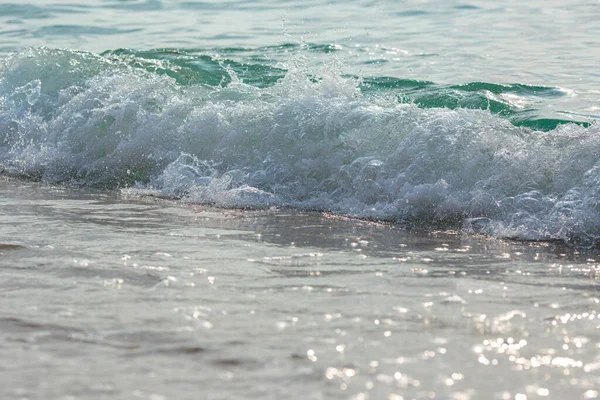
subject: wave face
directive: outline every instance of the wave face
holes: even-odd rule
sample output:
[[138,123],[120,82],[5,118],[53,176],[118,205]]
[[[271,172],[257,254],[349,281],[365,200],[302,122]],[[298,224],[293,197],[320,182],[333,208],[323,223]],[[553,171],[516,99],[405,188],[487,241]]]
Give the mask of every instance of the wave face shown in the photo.
[[586,126],[541,119],[537,125],[516,112],[508,100],[525,91],[555,96],[558,89],[476,83],[448,88],[429,83],[385,78],[360,78],[342,76],[335,64],[308,71],[300,54],[284,66],[244,65],[207,56],[192,56],[174,51],[157,52],[152,56],[126,51],[109,52],[103,55],[41,48],[31,49],[8,57],[0,68],[0,165],[5,174],[54,183],[66,183],[109,188],[129,188],[134,192],[226,207],[289,207],[327,211],[356,217],[388,220],[428,227],[460,227],[466,231],[529,240],[562,240],[583,246],[594,245],[600,236],[600,132],[597,124]]

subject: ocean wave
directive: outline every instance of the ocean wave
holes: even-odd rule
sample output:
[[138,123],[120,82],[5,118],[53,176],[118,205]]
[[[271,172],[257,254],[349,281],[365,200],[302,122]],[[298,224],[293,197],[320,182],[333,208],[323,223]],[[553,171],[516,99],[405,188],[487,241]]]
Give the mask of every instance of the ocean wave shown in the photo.
[[[478,83],[435,89],[435,84],[384,78],[360,78],[342,75],[335,62],[310,69],[300,56],[291,56],[288,65],[244,65],[212,56],[169,55],[163,50],[160,57],[121,51],[98,55],[76,51],[36,48],[7,57],[0,68],[0,164],[5,174],[55,183],[66,183],[113,188],[127,187],[129,191],[227,207],[289,207],[327,211],[356,217],[388,220],[428,227],[460,227],[466,231],[527,240],[562,240],[582,246],[594,245],[600,236],[600,132],[597,124],[586,126],[554,120],[541,131],[533,124],[519,124],[517,117],[528,121],[510,103],[533,96],[561,96],[559,89]],[[449,93],[455,93],[454,99],[488,99],[489,103],[449,102]],[[413,96],[407,101],[395,91],[398,87]]]

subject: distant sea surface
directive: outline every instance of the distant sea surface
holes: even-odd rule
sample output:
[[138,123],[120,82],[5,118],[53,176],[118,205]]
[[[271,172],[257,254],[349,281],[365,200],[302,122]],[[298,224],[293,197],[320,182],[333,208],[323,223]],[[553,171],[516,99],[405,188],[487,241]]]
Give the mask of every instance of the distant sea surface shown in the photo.
[[0,397],[10,399],[301,399],[600,399],[600,316],[600,129],[595,121],[600,114],[600,3],[544,1],[242,1],[115,0],[0,2],[0,355]]

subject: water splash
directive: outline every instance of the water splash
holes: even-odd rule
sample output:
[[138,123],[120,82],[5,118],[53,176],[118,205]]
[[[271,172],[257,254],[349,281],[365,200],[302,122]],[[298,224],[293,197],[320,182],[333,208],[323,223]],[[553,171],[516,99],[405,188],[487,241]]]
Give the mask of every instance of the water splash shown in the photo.
[[[276,71],[288,71],[271,84],[251,84],[240,66],[219,59],[209,64],[211,68],[189,71],[158,60],[152,68],[134,55],[119,57],[41,48],[18,53],[5,60],[0,77],[0,162],[5,173],[50,182],[64,182],[113,188],[126,186],[138,192],[227,207],[261,207],[280,206],[324,210],[357,217],[383,219],[429,227],[460,226],[467,231],[530,240],[558,239],[591,246],[600,235],[600,183],[598,126],[558,125],[552,130],[540,131],[516,125],[489,110],[480,108],[420,106],[419,102],[401,102],[386,88],[365,88],[366,82],[342,75],[338,64],[326,64],[320,69],[309,69],[300,55]],[[502,92],[501,85],[490,85],[482,90]],[[514,92],[534,89],[519,86],[508,88]],[[472,85],[462,91],[466,93],[477,89]],[[189,76],[184,83],[176,74]]]

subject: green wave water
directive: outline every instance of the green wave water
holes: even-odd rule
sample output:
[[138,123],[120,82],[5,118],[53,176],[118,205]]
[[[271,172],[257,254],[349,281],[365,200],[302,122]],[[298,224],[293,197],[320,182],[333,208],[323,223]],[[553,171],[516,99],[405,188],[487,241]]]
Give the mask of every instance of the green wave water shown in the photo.
[[[413,103],[423,108],[441,108],[456,109],[461,108],[487,110],[494,114],[505,117],[516,126],[522,126],[543,131],[550,131],[562,124],[574,123],[589,127],[590,119],[572,119],[546,117],[535,105],[550,99],[555,99],[567,96],[566,92],[560,88],[517,84],[508,85],[483,82],[472,82],[464,84],[446,85],[428,81],[422,81],[392,77],[347,76],[361,80],[360,89],[366,93],[376,93],[396,96],[400,103]],[[125,64],[133,68],[171,77],[180,85],[193,85],[226,86],[232,81],[228,69],[234,71],[237,77],[246,84],[262,88],[273,86],[285,76],[287,70],[284,64],[269,62],[262,56],[248,62],[239,62],[225,56],[251,53],[260,54],[267,52],[288,52],[292,55],[302,54],[305,58],[315,53],[329,54],[341,51],[334,46],[310,44],[302,45],[287,44],[257,49],[231,48],[205,50],[201,49],[159,49],[143,51],[124,49],[106,51],[101,55],[109,60]]]

